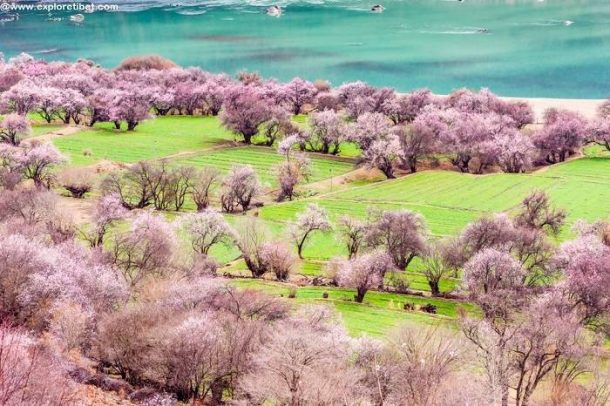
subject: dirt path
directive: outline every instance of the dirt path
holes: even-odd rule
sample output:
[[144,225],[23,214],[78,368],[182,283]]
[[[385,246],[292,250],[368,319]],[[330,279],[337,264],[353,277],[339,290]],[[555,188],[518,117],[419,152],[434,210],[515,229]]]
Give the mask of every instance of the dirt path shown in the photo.
[[50,141],[55,138],[62,136],[72,135],[77,133],[84,129],[80,126],[66,126],[62,128],[57,130],[34,137],[28,138],[27,141],[36,140],[44,143]]
[[91,216],[96,199],[87,198],[85,199],[77,199],[69,197],[63,196],[59,196],[61,207],[69,212],[70,216],[77,225],[89,224],[91,220]]

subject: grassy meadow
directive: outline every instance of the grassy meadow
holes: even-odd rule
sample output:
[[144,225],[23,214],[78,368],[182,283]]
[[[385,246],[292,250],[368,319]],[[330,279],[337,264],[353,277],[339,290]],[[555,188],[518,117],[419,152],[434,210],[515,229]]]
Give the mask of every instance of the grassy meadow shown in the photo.
[[124,163],[133,163],[143,160],[166,157],[181,153],[187,153],[210,148],[232,141],[234,138],[233,134],[224,129],[216,118],[212,117],[180,116],[166,116],[143,122],[137,127],[136,131],[128,133],[123,130],[115,130],[113,125],[109,123],[98,124],[93,127],[65,137],[56,138],[52,141],[58,149],[69,158],[71,165],[81,166],[94,164],[102,160]]
[[[214,167],[224,173],[228,172],[233,165],[240,164],[249,164],[255,169],[262,183],[268,185],[277,186],[277,182],[274,167],[282,161],[283,157],[276,153],[273,149],[266,147],[249,146],[251,147],[245,147],[223,148],[210,151],[197,153],[191,156],[176,159],[175,163],[185,166],[191,166],[197,168],[208,166]],[[327,157],[320,154],[312,154],[310,158],[312,162],[312,172],[306,182],[316,182],[346,173],[353,168],[353,162],[346,159],[342,159],[333,157]]]
[[[482,216],[502,212],[511,213],[526,195],[534,189],[546,190],[551,197],[553,204],[566,210],[568,224],[557,240],[568,238],[571,234],[569,225],[578,219],[593,220],[610,217],[610,155],[591,147],[583,157],[527,174],[494,173],[485,175],[473,175],[441,170],[428,170],[390,180],[355,176],[357,149],[348,144],[339,158],[310,153],[312,173],[306,184],[299,186],[303,196],[293,201],[276,203],[273,198],[277,185],[275,167],[282,159],[272,147],[246,146],[235,142],[235,136],[223,128],[217,117],[194,117],[166,116],[147,121],[139,125],[134,132],[118,131],[108,124],[84,127],[65,135],[53,136],[50,141],[69,158],[68,166],[92,166],[104,160],[119,164],[128,164],[143,160],[167,159],[171,164],[197,167],[212,166],[225,173],[235,164],[251,164],[265,187],[264,207],[253,209],[247,214],[261,219],[275,238],[288,241],[287,227],[308,204],[315,203],[328,210],[331,220],[335,223],[343,215],[365,218],[371,208],[386,210],[406,209],[421,213],[433,237],[456,235],[465,225]],[[451,323],[460,308],[476,313],[474,306],[464,302],[430,297],[426,278],[420,273],[421,263],[416,259],[407,271],[386,277],[406,280],[411,294],[368,292],[363,305],[353,302],[354,291],[327,286],[313,286],[298,281],[324,275],[327,260],[347,253],[335,229],[329,233],[314,233],[304,250],[304,261],[297,265],[297,282],[287,284],[266,280],[247,279],[248,272],[235,247],[215,246],[210,253],[220,262],[227,265],[218,272],[235,277],[229,282],[240,288],[258,289],[276,296],[290,297],[295,306],[307,303],[325,303],[337,310],[351,335],[381,335],[401,322],[416,323]],[[403,306],[407,303],[418,305],[432,304],[437,307],[437,314],[429,314],[418,310],[406,311]],[[39,136],[61,129],[60,125],[36,124],[32,136]],[[459,288],[459,278],[447,278],[441,282],[441,291],[448,292]],[[230,223],[237,228],[245,217],[241,214],[225,215]],[[294,120],[306,126],[302,116]],[[168,213],[170,219],[181,214]],[[193,210],[193,204],[187,204],[187,210]]]

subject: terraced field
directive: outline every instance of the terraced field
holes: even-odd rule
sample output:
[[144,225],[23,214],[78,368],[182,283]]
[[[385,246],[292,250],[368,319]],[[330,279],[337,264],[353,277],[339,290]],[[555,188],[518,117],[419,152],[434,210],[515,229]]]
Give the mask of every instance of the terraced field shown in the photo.
[[[225,148],[207,152],[185,158],[179,158],[173,161],[177,164],[196,167],[211,166],[216,168],[225,173],[234,165],[245,164],[253,166],[262,182],[267,185],[276,186],[277,184],[276,178],[277,176],[274,166],[278,164],[283,160],[282,156],[278,155],[274,149],[267,147],[260,147],[253,146],[249,147]],[[316,154],[311,154],[310,157],[312,161],[312,172],[308,182],[315,182],[343,174],[353,169],[353,162],[349,160],[332,157],[327,157]]]
[[[185,152],[190,152],[212,147],[234,139],[234,135],[220,126],[219,120],[215,117],[166,116],[146,121],[139,125],[134,132],[120,131],[115,130],[111,124],[107,123],[97,125],[92,129],[85,130],[73,135],[54,139],[53,142],[60,151],[69,157],[71,164],[77,166],[90,165],[102,160],[130,163],[155,158],[164,157]],[[85,150],[91,155],[84,155]]]
[[[547,190],[555,205],[566,209],[569,223],[582,218],[591,221],[610,216],[610,158],[584,158],[575,160],[532,174],[492,174],[479,176],[446,171],[427,171],[397,179],[367,185],[295,202],[291,202],[263,208],[261,212],[261,218],[289,221],[310,202],[315,202],[326,208],[334,219],[345,214],[363,218],[370,207],[387,210],[408,209],[423,214],[432,234],[439,236],[455,234],[464,226],[476,218],[491,212],[509,212],[518,205],[525,195],[535,189]],[[562,236],[570,235],[567,229]]]
[[[424,323],[430,324],[450,321],[455,318],[460,307],[470,312],[476,312],[475,308],[467,303],[435,298],[426,298],[396,294],[371,291],[367,295],[363,304],[354,303],[352,299],[354,294],[353,290],[337,288],[321,287],[296,287],[269,281],[246,279],[237,279],[230,282],[235,286],[260,290],[274,296],[288,297],[292,288],[296,291],[295,302],[301,304],[327,304],[333,306],[339,312],[348,331],[353,335],[359,335],[366,334],[376,336],[382,335],[399,323],[410,322],[419,324]],[[419,305],[432,304],[437,306],[437,315],[432,315],[417,311],[406,312],[403,308],[405,303]],[[325,291],[329,297],[324,300],[322,296]]]
[[[408,209],[422,214],[433,237],[455,235],[467,224],[484,215],[499,212],[511,212],[530,191],[540,188],[548,192],[554,204],[567,210],[569,223],[581,218],[591,221],[610,216],[610,154],[595,146],[587,148],[585,157],[549,167],[531,174],[507,174],[471,175],[448,171],[426,171],[396,179],[379,181],[376,177],[355,177],[337,189],[324,180],[345,174],[354,168],[354,159],[309,154],[313,164],[313,172],[308,183],[320,182],[315,188],[317,195],[281,203],[267,202],[264,207],[251,210],[249,215],[258,217],[274,239],[290,242],[287,227],[309,203],[316,203],[328,210],[331,220],[336,223],[342,214],[365,218],[371,208],[386,210]],[[71,159],[70,165],[83,166],[106,160],[128,163],[166,157],[171,163],[196,167],[213,166],[226,173],[234,164],[251,164],[266,187],[277,187],[274,167],[283,159],[273,148],[233,145],[234,135],[222,128],[217,118],[169,116],[148,121],[140,125],[135,132],[117,131],[107,124],[52,140],[59,149]],[[230,282],[241,288],[261,289],[272,295],[286,297],[296,288],[295,304],[325,303],[336,308],[351,334],[381,335],[400,323],[446,323],[454,320],[458,307],[476,311],[471,305],[458,301],[383,292],[368,292],[363,305],[352,302],[354,291],[335,287],[298,286],[263,280],[243,279],[249,274],[235,246],[215,246],[210,253],[219,263],[228,265],[218,271],[237,277]],[[303,252],[305,260],[298,262],[297,271],[301,276],[310,278],[324,275],[327,261],[338,256],[344,257],[347,253],[335,229],[329,233],[313,233]],[[411,290],[427,292],[429,287],[423,274],[421,261],[416,258],[407,271],[386,275],[388,285],[396,278],[407,281]],[[404,303],[424,304],[431,303],[437,306],[438,314],[432,315],[418,311],[404,311]],[[441,291],[453,291],[459,286],[459,278],[447,278],[441,282]],[[33,135],[45,134],[62,126],[35,124]],[[226,215],[228,222],[238,230],[245,215]],[[355,156],[359,151],[351,145],[345,145],[344,155]],[[559,239],[568,238],[571,234],[567,226]],[[165,213],[171,220],[181,214]],[[193,205],[189,201],[185,208],[192,211]],[[86,157],[82,152],[86,150],[92,154]],[[328,298],[322,299],[323,292],[328,293]]]

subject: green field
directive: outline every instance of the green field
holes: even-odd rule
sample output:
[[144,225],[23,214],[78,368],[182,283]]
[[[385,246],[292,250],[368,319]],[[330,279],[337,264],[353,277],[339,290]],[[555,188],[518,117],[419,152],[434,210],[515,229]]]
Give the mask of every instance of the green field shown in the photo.
[[[93,164],[101,160],[107,160],[126,163],[132,163],[142,160],[164,157],[184,152],[191,152],[215,146],[221,143],[233,140],[233,134],[221,127],[220,123],[216,117],[165,116],[143,122],[132,132],[114,130],[113,126],[108,123],[101,124],[73,135],[54,139],[53,142],[57,148],[69,158],[72,165],[80,166]],[[91,156],[84,156],[83,151],[89,152]]]
[[[553,204],[566,210],[569,224],[580,218],[592,221],[610,216],[610,158],[584,158],[564,163],[533,174],[492,174],[479,176],[446,171],[425,171],[397,179],[367,185],[295,202],[289,202],[261,209],[261,218],[289,221],[310,202],[315,202],[328,209],[334,219],[345,214],[363,218],[370,207],[386,210],[408,209],[422,214],[433,235],[453,235],[471,221],[483,215],[496,212],[511,212],[531,190],[540,189],[547,191],[551,197]],[[566,226],[564,236],[570,235]]]
[[[181,165],[197,167],[209,166],[216,167],[225,174],[233,165],[247,164],[253,166],[261,181],[265,184],[276,186],[277,184],[276,178],[277,176],[274,166],[280,163],[284,158],[277,153],[274,149],[268,147],[246,146],[242,147],[226,148],[205,152],[189,157],[176,159],[174,162]],[[347,160],[331,157],[326,157],[319,154],[310,154],[312,165],[312,172],[308,182],[315,182],[345,173],[353,168],[353,163]]]
[[51,132],[56,131],[65,127],[64,125],[56,124],[49,124],[43,123],[45,124],[38,124],[32,125],[32,128],[31,133],[28,138],[31,137],[35,137],[46,134]]
[[[334,306],[342,317],[344,323],[350,334],[357,335],[365,334],[379,336],[403,322],[432,323],[451,320],[457,316],[457,309],[461,307],[470,312],[476,313],[476,309],[471,305],[467,303],[435,298],[425,298],[401,294],[370,291],[366,296],[363,304],[353,302],[354,290],[330,287],[296,287],[274,282],[248,279],[236,279],[230,282],[235,286],[254,289],[262,291],[273,296],[287,297],[292,289],[296,290],[296,302],[302,304],[328,304]],[[402,306],[406,303],[418,305],[432,304],[437,306],[437,314],[433,315],[419,311],[405,311]],[[328,298],[324,299],[321,294],[328,293]]]
[[[569,223],[581,218],[591,221],[610,217],[610,154],[595,145],[586,148],[584,157],[542,169],[530,174],[502,174],[473,175],[441,170],[425,171],[391,180],[356,179],[344,184],[325,182],[314,189],[317,194],[281,203],[267,201],[264,207],[251,210],[249,214],[258,217],[268,229],[272,238],[290,243],[286,228],[309,203],[316,203],[328,210],[332,222],[336,222],[344,214],[366,219],[369,209],[396,210],[407,209],[420,213],[424,218],[432,236],[455,236],[464,226],[482,216],[500,212],[512,213],[526,194],[536,189],[548,191],[554,205],[566,209]],[[266,187],[276,187],[275,166],[283,159],[273,148],[233,144],[234,134],[222,128],[218,118],[169,116],[143,122],[134,132],[116,131],[107,123],[74,134],[53,138],[53,143],[71,159],[69,165],[79,166],[93,164],[102,160],[126,163],[167,157],[171,164],[199,167],[212,166],[225,173],[235,164],[251,164]],[[470,304],[443,299],[374,291],[368,293],[363,304],[354,303],[352,290],[330,287],[300,286],[246,278],[249,274],[235,246],[215,246],[210,253],[225,267],[219,270],[220,274],[228,273],[237,277],[230,282],[238,287],[260,289],[272,295],[287,297],[292,288],[296,290],[295,304],[328,304],[336,309],[351,334],[381,335],[400,323],[447,323],[455,318],[458,306],[474,311]],[[325,276],[326,261],[337,256],[345,257],[346,251],[336,229],[329,233],[314,233],[303,251],[305,260],[300,261],[295,271],[301,279]],[[345,174],[354,168],[354,159],[309,154],[313,164],[309,184]],[[386,285],[390,285],[393,277],[407,280],[410,291],[429,292],[429,287],[421,269],[421,261],[415,258],[408,271],[386,275]],[[424,304],[432,303],[438,306],[438,314],[432,315],[419,311],[404,311],[404,303]],[[459,288],[459,278],[447,278],[441,282],[441,291],[448,292]],[[59,125],[46,125],[34,124],[33,136],[60,129]],[[241,213],[225,216],[236,229],[245,218]],[[350,156],[358,155],[357,147],[345,144],[344,154]],[[560,235],[560,240],[571,236],[569,224]],[[305,126],[305,119],[301,116],[294,120]],[[167,213],[169,219],[181,214]],[[192,203],[188,202],[185,209],[192,210]],[[330,296],[326,299],[321,298],[323,291]]]

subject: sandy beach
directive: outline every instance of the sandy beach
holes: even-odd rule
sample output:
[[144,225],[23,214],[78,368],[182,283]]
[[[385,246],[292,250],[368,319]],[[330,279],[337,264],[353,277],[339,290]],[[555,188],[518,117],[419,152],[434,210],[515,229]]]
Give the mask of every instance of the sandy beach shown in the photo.
[[507,97],[501,97],[505,100],[523,100],[528,102],[532,107],[536,116],[536,122],[541,122],[544,113],[547,109],[552,108],[565,109],[578,112],[589,119],[596,117],[598,106],[605,100],[601,99],[564,99],[542,98],[529,98]]

